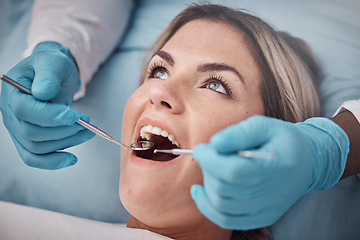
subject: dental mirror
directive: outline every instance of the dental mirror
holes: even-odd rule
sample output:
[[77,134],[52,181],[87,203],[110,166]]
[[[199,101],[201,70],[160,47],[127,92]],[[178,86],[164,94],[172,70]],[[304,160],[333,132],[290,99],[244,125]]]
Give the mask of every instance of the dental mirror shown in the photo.
[[154,145],[154,143],[149,141],[144,141],[145,140],[141,141],[138,141],[131,144],[130,147],[131,150],[137,150],[135,151],[142,150],[147,150],[151,149]]
[[80,119],[76,122],[91,131],[107,140],[108,140],[122,147],[133,150],[138,151],[148,150],[151,149],[154,145],[154,143],[149,141],[138,141],[133,143],[129,146],[125,145],[124,143],[120,142],[112,137],[110,135],[96,127],[89,123],[81,119]]

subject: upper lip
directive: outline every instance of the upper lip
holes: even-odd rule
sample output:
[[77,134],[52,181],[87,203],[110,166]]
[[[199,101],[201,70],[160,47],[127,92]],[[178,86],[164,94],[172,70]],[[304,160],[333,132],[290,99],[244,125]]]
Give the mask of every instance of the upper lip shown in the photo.
[[170,134],[176,139],[180,146],[182,146],[181,141],[178,137],[176,133],[165,123],[163,121],[151,118],[142,118],[137,124],[135,130],[136,135],[135,136],[135,141],[140,139],[140,132],[141,128],[147,125],[152,125],[152,126],[161,128],[161,129],[166,131]]

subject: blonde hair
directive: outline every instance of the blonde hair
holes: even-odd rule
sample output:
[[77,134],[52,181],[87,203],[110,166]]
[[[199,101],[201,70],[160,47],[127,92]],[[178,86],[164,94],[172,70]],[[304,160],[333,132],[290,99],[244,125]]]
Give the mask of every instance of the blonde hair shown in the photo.
[[[320,73],[318,65],[309,47],[305,42],[286,33],[276,31],[269,25],[259,18],[246,13],[242,11],[237,11],[223,6],[208,4],[192,4],[175,18],[164,32],[159,37],[150,49],[151,53],[161,49],[172,36],[185,24],[194,20],[201,19],[224,23],[235,29],[243,34],[261,70],[262,79],[261,92],[265,108],[265,115],[271,117],[282,119],[287,121],[296,122],[303,121],[308,118],[319,115],[319,99],[317,93],[317,87],[320,77]],[[145,79],[146,69],[145,67],[141,78]]]

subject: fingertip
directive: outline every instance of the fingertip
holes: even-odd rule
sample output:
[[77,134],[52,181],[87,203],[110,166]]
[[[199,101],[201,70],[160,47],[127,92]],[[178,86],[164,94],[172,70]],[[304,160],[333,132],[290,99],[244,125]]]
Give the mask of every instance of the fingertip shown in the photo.
[[49,164],[47,168],[47,169],[52,170],[57,170],[65,168],[72,166],[76,164],[78,160],[76,156],[74,154],[67,152],[55,152],[49,154]]
[[193,156],[197,162],[198,160],[199,164],[202,160],[203,159],[207,159],[209,154],[213,151],[211,148],[209,148],[208,144],[197,144],[193,149]]
[[25,164],[30,167],[42,169],[47,170],[57,170],[75,165],[77,162],[77,157],[71,153],[65,152],[59,151],[61,152],[54,152],[47,154],[42,154],[38,155],[28,151],[19,143],[13,135],[11,135],[20,156],[24,163]]
[[192,197],[194,201],[196,201],[199,190],[201,190],[201,187],[203,186],[199,185],[192,185],[190,191]]
[[[60,152],[55,152],[47,154],[45,156],[47,155],[47,159],[43,159],[42,161],[42,165],[40,166],[37,167],[40,168],[51,170],[56,170],[63,169],[69,167],[70,167],[76,164],[78,160],[76,156],[73,154],[72,153],[59,151]],[[47,164],[49,165],[45,165],[45,160],[47,160]]]
[[64,111],[57,116],[57,118],[58,118],[62,121],[64,125],[72,125],[78,121],[81,117],[81,114],[72,109],[68,106],[67,106]]
[[224,221],[224,215],[222,214],[214,208],[210,202],[208,197],[203,186],[199,185],[192,185],[191,188],[191,195],[199,211],[208,219],[214,223],[224,228],[226,228],[226,226],[222,223],[226,221],[226,217]]
[[[84,135],[84,141],[86,141],[92,139],[96,134],[92,131],[85,127],[81,124],[79,122],[79,125],[84,129],[81,131],[85,131],[87,134]],[[90,117],[87,115],[83,113],[78,113],[79,119],[77,121],[80,119],[88,123],[90,122]],[[92,125],[96,127],[96,126],[92,124]]]
[[64,124],[69,125],[71,125],[77,122],[80,118],[78,114],[74,111],[69,111],[64,118]]
[[78,113],[78,117],[79,119],[77,120],[81,119],[87,122],[90,122],[90,116],[86,115],[88,114],[82,113]]
[[198,155],[198,154],[203,152],[206,151],[207,147],[207,144],[200,144],[196,145],[193,149],[193,155]]
[[225,129],[225,130],[219,132],[213,135],[210,139],[209,144],[210,144],[215,148],[218,150],[223,150],[227,148],[229,144],[228,143],[228,139],[230,139],[230,137],[228,133],[229,131],[229,129]]
[[241,122],[234,125],[228,127],[214,134],[210,139],[209,144],[215,149],[219,152],[224,152],[222,153],[230,152],[236,150],[238,150],[240,144],[241,147],[243,140],[244,142],[244,134],[242,134],[243,131],[242,126],[242,122]]
[[192,198],[200,211],[203,211],[204,205],[206,201],[206,195],[205,191],[204,186],[196,184],[191,186],[190,193]]
[[75,155],[71,155],[73,156],[69,159],[68,163],[64,166],[64,168],[73,166],[74,165],[78,162],[78,160],[76,156]]

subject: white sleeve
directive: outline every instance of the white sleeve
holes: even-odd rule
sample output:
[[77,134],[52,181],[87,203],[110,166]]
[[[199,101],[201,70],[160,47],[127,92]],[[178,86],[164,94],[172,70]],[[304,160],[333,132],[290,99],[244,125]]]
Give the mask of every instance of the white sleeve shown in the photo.
[[343,110],[346,109],[352,113],[356,118],[360,125],[360,98],[359,100],[355,100],[344,102],[340,108],[338,108],[334,115],[334,116],[336,115]]
[[47,41],[52,41],[57,42],[69,48],[78,66],[82,82],[82,86],[77,95],[78,98],[84,95],[86,85],[89,81],[102,62],[104,62],[116,46],[127,26],[131,13],[133,5],[133,0],[70,0],[52,1],[44,0],[36,0],[33,6],[31,23],[28,31],[27,48],[24,53],[24,57],[29,56],[33,50],[40,42]]

